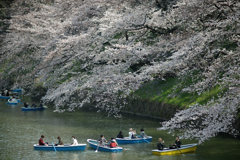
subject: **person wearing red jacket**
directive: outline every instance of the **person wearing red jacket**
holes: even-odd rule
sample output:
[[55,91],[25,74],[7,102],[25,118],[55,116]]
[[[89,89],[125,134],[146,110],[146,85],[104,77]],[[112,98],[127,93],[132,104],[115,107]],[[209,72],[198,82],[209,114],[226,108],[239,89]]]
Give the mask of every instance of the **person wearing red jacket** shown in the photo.
[[117,144],[115,139],[113,138],[111,138],[110,147],[111,148],[116,148],[118,144]]
[[41,138],[39,140],[39,145],[44,145],[48,146],[48,143],[46,143],[48,142],[44,143],[43,138],[46,136],[42,135],[41,134]]

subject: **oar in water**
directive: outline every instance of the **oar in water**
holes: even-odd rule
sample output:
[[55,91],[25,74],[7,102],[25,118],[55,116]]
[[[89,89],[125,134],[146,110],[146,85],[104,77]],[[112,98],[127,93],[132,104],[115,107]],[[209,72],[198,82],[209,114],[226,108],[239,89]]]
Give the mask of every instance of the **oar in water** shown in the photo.
[[148,143],[151,143],[137,134],[136,135],[140,138],[141,138]]
[[98,149],[100,145],[100,143],[99,143],[97,148],[95,152],[98,152]]
[[176,146],[179,151],[181,154],[181,155],[185,156],[180,150],[180,149]]
[[56,153],[56,149],[52,141],[52,144],[54,148],[54,149]]

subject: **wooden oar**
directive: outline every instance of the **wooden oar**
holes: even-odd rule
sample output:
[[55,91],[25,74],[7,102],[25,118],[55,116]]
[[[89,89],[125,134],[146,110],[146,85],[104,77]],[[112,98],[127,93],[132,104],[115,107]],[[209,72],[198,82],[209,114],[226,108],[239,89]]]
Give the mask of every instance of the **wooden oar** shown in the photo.
[[54,148],[54,149],[56,153],[56,149],[52,141],[52,144]]
[[180,150],[180,149],[176,146],[179,151],[181,154],[181,155],[185,156]]
[[98,152],[98,149],[100,145],[100,143],[98,143],[98,146],[95,152]]
[[137,134],[136,135],[140,138],[141,138],[148,143],[151,143]]

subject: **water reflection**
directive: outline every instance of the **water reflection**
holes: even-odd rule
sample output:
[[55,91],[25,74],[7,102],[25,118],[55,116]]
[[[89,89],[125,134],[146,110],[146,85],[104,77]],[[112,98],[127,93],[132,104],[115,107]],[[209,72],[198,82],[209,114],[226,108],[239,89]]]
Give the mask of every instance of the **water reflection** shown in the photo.
[[[22,105],[10,106],[6,105],[6,101],[0,101],[0,159],[32,159],[36,160],[41,159],[67,159],[96,160],[100,159],[107,160],[131,160],[140,159],[149,160],[162,159],[166,160],[187,159],[195,160],[208,159],[215,160],[231,158],[232,159],[240,159],[239,152],[240,140],[229,137],[218,137],[204,143],[204,146],[198,146],[196,154],[192,154],[184,156],[153,156],[151,150],[156,148],[156,144],[158,137],[162,137],[165,141],[165,144],[171,144],[175,138],[167,134],[167,131],[157,131],[156,128],[159,127],[159,122],[136,116],[125,116],[121,119],[116,119],[112,117],[108,117],[103,113],[97,113],[82,109],[76,112],[54,113],[52,106],[48,105],[47,109],[43,111],[25,112],[21,111]],[[56,141],[56,136],[60,135],[66,143],[71,141],[71,137],[73,134],[77,138],[79,143],[86,143],[86,139],[98,139],[100,134],[104,133],[106,138],[109,139],[116,136],[121,129],[126,136],[128,133],[128,129],[133,126],[139,129],[143,127],[146,129],[148,135],[153,136],[153,141],[150,143],[126,145],[119,145],[125,149],[120,153],[100,152],[96,153],[88,146],[85,151],[79,152],[74,152],[35,151],[32,145],[38,143],[39,137],[44,133],[47,142]],[[186,144],[196,142],[189,140],[182,140],[182,143]],[[25,101],[32,103],[30,98],[26,97]],[[226,148],[231,148],[231,152],[228,150],[222,148],[223,145]]]
[[110,159],[112,160],[116,160],[117,158],[117,153],[111,153]]

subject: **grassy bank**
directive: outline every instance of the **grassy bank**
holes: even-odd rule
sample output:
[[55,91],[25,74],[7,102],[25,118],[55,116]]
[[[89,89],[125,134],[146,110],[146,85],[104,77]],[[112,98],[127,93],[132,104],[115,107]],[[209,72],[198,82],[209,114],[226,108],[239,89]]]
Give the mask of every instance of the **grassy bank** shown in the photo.
[[203,104],[201,105],[205,104],[214,97],[214,99],[217,99],[219,94],[222,94],[225,90],[223,89],[219,86],[212,88],[208,91],[199,95],[196,92],[192,93],[183,92],[182,89],[193,84],[192,78],[190,77],[183,80],[182,80],[177,77],[173,78],[167,78],[166,81],[160,80],[155,80],[151,82],[149,82],[145,84],[137,90],[134,94],[140,98],[147,99],[149,100],[158,102],[162,104],[166,104],[178,107],[178,108],[183,109],[188,107],[196,103]]

